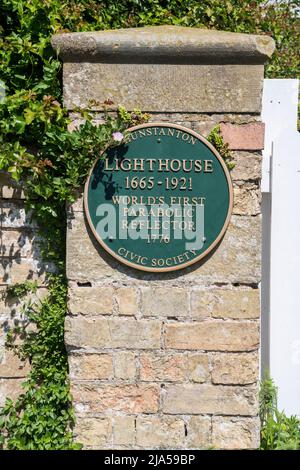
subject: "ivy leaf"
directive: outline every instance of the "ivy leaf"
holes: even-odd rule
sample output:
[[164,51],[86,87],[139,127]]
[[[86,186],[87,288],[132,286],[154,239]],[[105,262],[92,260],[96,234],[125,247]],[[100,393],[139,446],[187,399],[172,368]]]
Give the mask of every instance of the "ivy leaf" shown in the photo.
[[36,113],[29,108],[26,108],[24,111],[24,115],[25,121],[27,125],[31,124],[35,118],[36,114]]
[[16,134],[20,134],[24,133],[26,123],[24,118],[21,116],[16,116],[14,121],[14,125],[16,133]]

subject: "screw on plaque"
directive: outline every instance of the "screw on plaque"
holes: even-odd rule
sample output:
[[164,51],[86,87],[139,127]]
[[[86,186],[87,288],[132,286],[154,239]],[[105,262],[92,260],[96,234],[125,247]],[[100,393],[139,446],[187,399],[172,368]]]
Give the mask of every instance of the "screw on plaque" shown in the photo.
[[206,241],[206,237],[203,237],[202,240],[204,243]]
[[161,143],[161,139],[157,139],[157,142],[160,143]]
[[114,240],[112,236],[110,236],[109,239],[110,243],[111,242]]

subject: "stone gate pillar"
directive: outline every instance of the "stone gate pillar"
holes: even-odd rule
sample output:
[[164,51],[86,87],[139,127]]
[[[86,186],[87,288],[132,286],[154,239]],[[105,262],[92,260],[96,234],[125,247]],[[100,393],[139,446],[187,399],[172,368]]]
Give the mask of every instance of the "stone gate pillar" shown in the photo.
[[[123,265],[106,253],[96,242],[87,224],[81,198],[70,209],[68,215],[67,254],[67,274],[69,285],[69,298],[65,340],[69,355],[71,385],[77,418],[76,435],[86,448],[117,448],[121,449],[150,448],[198,449],[212,447],[218,449],[256,448],[259,444],[258,387],[260,304],[259,284],[261,275],[260,248],[261,242],[260,179],[261,151],[263,147],[263,125],[260,118],[264,63],[273,52],[273,41],[268,37],[168,26],[57,35],[53,37],[53,45],[63,59],[64,103],[76,121],[75,106],[85,107],[92,98],[102,103],[109,98],[131,110],[136,107],[151,114],[152,121],[166,121],[188,127],[205,136],[218,123],[234,157],[235,167],[231,174],[234,187],[234,207],[229,227],[217,249],[207,258],[188,268],[170,273],[146,273]],[[101,120],[101,105],[94,107],[95,119]]]

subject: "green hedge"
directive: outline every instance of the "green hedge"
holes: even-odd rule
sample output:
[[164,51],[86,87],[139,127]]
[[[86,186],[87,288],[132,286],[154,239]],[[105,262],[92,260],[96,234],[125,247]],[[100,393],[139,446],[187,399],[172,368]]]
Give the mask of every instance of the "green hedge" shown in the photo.
[[[295,78],[299,65],[299,15],[297,18],[297,9],[300,5],[299,1],[288,1],[270,2],[263,0],[248,1],[240,0],[112,0],[1,0],[0,5],[0,77],[6,84],[10,93],[20,89],[30,89],[38,84],[43,77],[49,60],[54,57],[50,44],[50,36],[57,31],[84,31],[142,26],[147,25],[170,24],[220,29],[230,31],[271,35],[276,41],[277,50],[266,69],[267,77]],[[53,81],[47,83],[47,93],[52,93],[58,85],[53,76]]]

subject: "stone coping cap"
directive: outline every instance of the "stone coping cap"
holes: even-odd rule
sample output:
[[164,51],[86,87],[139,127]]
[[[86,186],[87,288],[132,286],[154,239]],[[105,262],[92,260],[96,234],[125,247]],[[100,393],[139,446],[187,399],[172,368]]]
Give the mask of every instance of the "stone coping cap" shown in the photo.
[[155,26],[150,27],[110,30],[93,32],[63,33],[52,36],[52,46],[65,62],[99,62],[160,63],[180,63],[184,62],[201,63],[263,63],[273,54],[275,47],[274,40],[268,36],[237,33],[196,28],[172,26]]

